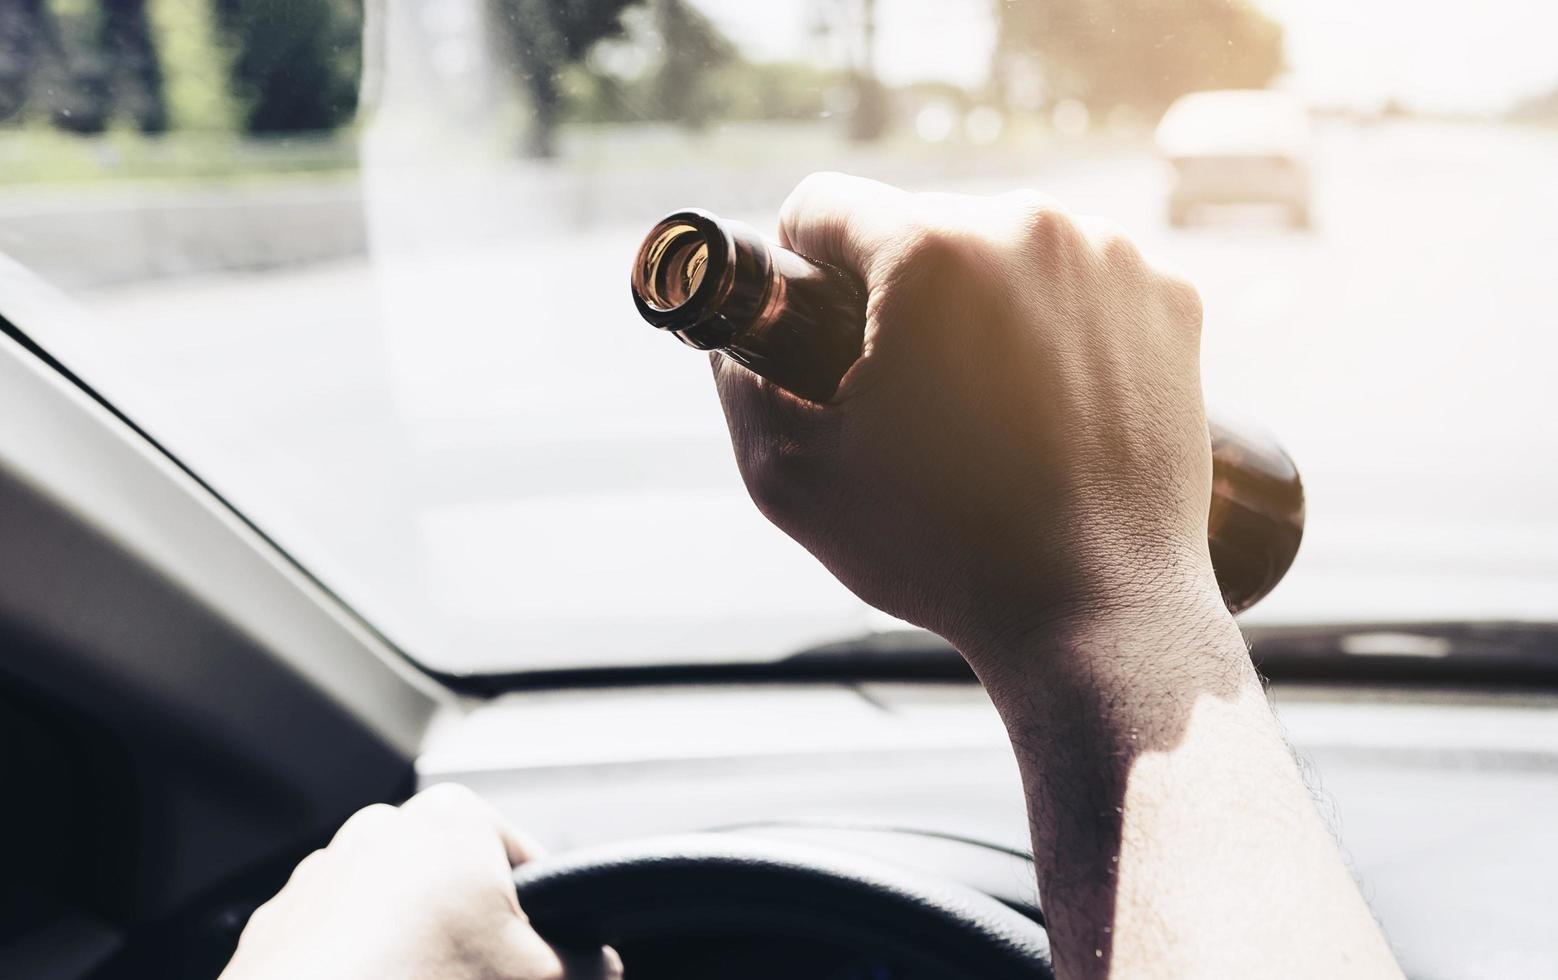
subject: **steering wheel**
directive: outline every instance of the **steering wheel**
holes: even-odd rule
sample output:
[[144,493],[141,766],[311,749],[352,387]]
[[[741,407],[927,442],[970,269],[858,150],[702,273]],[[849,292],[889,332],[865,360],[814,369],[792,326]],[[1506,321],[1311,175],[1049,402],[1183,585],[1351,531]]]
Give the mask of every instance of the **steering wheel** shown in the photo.
[[518,898],[539,934],[561,947],[630,946],[634,943],[724,933],[771,936],[824,942],[912,965],[916,975],[993,980],[1052,980],[1048,935],[1037,922],[973,888],[826,849],[724,833],[642,839],[576,851],[527,863],[514,873]]

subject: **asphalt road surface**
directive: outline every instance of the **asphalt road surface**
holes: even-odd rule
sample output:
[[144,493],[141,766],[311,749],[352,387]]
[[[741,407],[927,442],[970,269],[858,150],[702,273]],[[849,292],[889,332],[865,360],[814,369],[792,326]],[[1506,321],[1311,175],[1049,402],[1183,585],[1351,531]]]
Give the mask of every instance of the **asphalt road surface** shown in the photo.
[[[627,262],[648,220],[686,199],[644,190],[618,218],[575,228],[543,194],[531,194],[523,221],[483,204],[480,181],[456,181],[437,195],[425,179],[369,181],[374,262],[138,285],[89,295],[88,375],[289,549],[417,656],[455,671],[579,663],[767,657],[893,624],[854,601],[798,548],[760,519],[740,488],[703,358],[637,322],[626,293]],[[1233,210],[1181,231],[1164,224],[1166,174],[1143,153],[1035,167],[1033,174],[962,180],[939,189],[990,191],[1031,183],[1081,211],[1109,216],[1199,283],[1206,305],[1205,376],[1211,404],[1274,430],[1301,464],[1310,493],[1309,534],[1290,579],[1252,615],[1268,620],[1380,620],[1558,616],[1558,132],[1402,122],[1325,130],[1316,148],[1315,230],[1290,232],[1275,215]],[[711,204],[744,177],[706,174]],[[779,193],[746,207],[744,217],[769,222]]]

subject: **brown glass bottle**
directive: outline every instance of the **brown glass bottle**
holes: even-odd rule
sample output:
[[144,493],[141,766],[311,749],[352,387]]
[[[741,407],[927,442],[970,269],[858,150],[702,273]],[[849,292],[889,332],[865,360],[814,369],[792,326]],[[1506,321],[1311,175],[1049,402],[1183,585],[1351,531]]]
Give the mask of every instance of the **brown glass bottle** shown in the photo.
[[[722,351],[777,384],[809,400],[826,403],[861,352],[865,320],[865,291],[850,273],[805,258],[767,240],[750,227],[694,208],[670,213],[652,228],[635,257],[631,280],[634,302],[645,320],[696,348]],[[1293,460],[1273,441],[1213,419],[1210,424],[1213,464],[1213,484],[1209,523],[1209,550],[1224,600],[1233,612],[1243,611],[1270,592],[1290,567],[1302,538],[1305,495]]]

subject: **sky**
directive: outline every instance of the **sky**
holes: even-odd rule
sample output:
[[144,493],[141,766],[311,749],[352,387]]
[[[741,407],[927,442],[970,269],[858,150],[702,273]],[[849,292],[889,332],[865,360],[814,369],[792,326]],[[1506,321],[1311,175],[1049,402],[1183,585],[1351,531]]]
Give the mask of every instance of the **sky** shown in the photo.
[[[1518,99],[1558,87],[1558,2],[1548,0],[1265,0],[1258,4],[1285,27],[1290,71],[1281,84],[1316,102],[1370,108],[1394,97],[1417,109],[1445,111],[1500,111]],[[991,0],[879,0],[878,67],[885,80],[895,83],[931,78],[977,86],[985,78],[994,32]],[[692,0],[753,58],[763,60],[797,60],[818,51],[811,27],[816,21],[817,0]]]

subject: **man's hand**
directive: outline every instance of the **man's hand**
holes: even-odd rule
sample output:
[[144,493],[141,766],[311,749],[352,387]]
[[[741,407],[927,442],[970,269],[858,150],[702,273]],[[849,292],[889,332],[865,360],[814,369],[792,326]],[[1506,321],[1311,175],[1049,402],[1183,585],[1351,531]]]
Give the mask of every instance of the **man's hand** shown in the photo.
[[283,889],[252,915],[222,980],[569,980],[608,980],[622,976],[619,962],[610,950],[571,955],[552,948],[531,928],[516,899],[510,870],[535,854],[532,848],[474,793],[455,785],[441,785],[425,791],[401,806],[373,805],[350,817],[327,847],[302,860]]
[[869,604],[950,638],[982,673],[998,666],[997,636],[1015,637],[1105,603],[1163,595],[1218,597],[1206,548],[1211,453],[1199,386],[1200,304],[1193,286],[1149,264],[1128,240],[1098,221],[1071,218],[1054,203],[1030,191],[992,198],[907,193],[871,180],[820,174],[803,182],[783,206],[780,242],[804,255],[857,273],[869,290],[864,352],[828,407],[805,403],[716,354],[716,372],[740,470],[759,508]]
[[911,194],[871,181],[826,174],[803,181],[782,210],[782,243],[858,275],[868,289],[865,349],[829,406],[803,402],[717,354],[715,372],[740,470],[758,507],[869,603],[950,639],[979,675],[1008,728],[1023,780],[1039,885],[1061,977],[1397,977],[1400,973],[1311,802],[1215,582],[1206,541],[1212,465],[1198,375],[1200,305],[1189,284],[1150,265],[1124,237],[1029,192],[994,199]]

